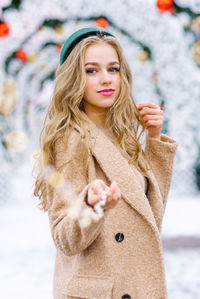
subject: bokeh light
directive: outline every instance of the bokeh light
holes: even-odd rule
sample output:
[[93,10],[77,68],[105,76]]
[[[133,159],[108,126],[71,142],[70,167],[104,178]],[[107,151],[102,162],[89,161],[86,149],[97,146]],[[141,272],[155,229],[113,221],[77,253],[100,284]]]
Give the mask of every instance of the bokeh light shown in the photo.
[[4,114],[2,115],[7,115],[11,114],[14,110],[17,104],[16,84],[14,80],[5,80],[2,88],[0,91],[0,113]]
[[53,172],[52,172],[49,177],[48,179],[48,183],[53,187],[55,188],[59,188],[63,186],[65,181],[64,176],[63,174],[57,171]]
[[29,140],[27,136],[24,132],[15,130],[8,134],[6,140],[6,145],[8,149],[14,152],[20,152],[24,151],[27,147],[29,143]]

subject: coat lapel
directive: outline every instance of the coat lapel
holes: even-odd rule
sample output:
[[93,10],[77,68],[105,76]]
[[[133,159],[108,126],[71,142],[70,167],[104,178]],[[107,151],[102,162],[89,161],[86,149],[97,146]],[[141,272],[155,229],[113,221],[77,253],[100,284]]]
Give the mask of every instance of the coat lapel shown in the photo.
[[91,149],[93,154],[97,160],[100,166],[107,176],[111,182],[115,180],[117,182],[122,194],[122,196],[127,203],[146,219],[146,221],[150,224],[154,231],[158,232],[158,229],[155,218],[148,200],[141,186],[136,177],[133,167],[128,164],[128,162],[121,154],[112,142],[97,128],[95,124],[90,121],[89,124],[91,136]]

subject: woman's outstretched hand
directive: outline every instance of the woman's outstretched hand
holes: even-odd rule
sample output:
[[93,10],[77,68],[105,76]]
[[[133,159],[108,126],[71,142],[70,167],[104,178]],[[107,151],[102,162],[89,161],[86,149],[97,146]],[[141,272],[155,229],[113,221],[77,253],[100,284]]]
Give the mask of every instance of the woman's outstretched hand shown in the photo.
[[160,134],[162,129],[163,121],[163,111],[160,105],[157,105],[150,102],[144,102],[146,103],[141,103],[137,105],[137,107],[139,111],[142,118],[141,120],[148,131],[148,135],[151,137],[155,138],[160,139]]
[[108,186],[106,185],[103,180],[97,179],[93,181],[92,181],[89,186],[87,200],[86,199],[87,204],[93,207],[99,202],[102,200],[102,192],[106,192],[106,201],[104,205],[101,207],[105,210],[111,209],[115,207],[120,199],[121,199],[121,193],[119,188],[116,182],[115,181],[110,184],[112,185]]

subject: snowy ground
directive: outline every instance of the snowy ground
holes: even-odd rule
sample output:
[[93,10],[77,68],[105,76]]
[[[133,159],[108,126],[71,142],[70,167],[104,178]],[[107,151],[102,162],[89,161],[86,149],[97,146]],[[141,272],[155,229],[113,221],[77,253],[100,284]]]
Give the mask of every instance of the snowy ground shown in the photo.
[[[15,199],[9,200],[0,207],[0,237],[1,241],[0,252],[0,287],[2,299],[52,299],[52,282],[55,252],[54,246],[50,235],[47,215],[38,209],[36,200],[30,196],[30,190],[32,190],[31,182],[27,175],[26,170],[18,174],[21,180],[15,180],[13,187],[13,191],[15,195]],[[200,207],[200,195],[192,198],[173,198],[170,194],[166,211],[163,227],[163,232],[164,252],[169,294],[169,299],[200,299],[200,219],[199,215]]]
[[163,228],[163,233],[164,253],[169,299],[200,299],[200,218],[199,214],[200,210],[200,194],[192,197],[187,196],[180,198],[169,196],[168,202],[164,219]]

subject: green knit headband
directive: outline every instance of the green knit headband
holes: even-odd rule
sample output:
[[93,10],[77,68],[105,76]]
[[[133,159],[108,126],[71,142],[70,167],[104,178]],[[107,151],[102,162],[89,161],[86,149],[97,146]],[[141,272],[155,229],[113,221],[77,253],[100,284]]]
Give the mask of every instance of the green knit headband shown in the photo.
[[62,48],[60,55],[60,66],[64,62],[69,55],[73,49],[79,42],[85,38],[90,36],[94,36],[98,34],[102,35],[106,35],[110,36],[115,37],[114,35],[107,30],[103,28],[99,27],[89,27],[87,28],[83,28],[73,33],[65,42]]

